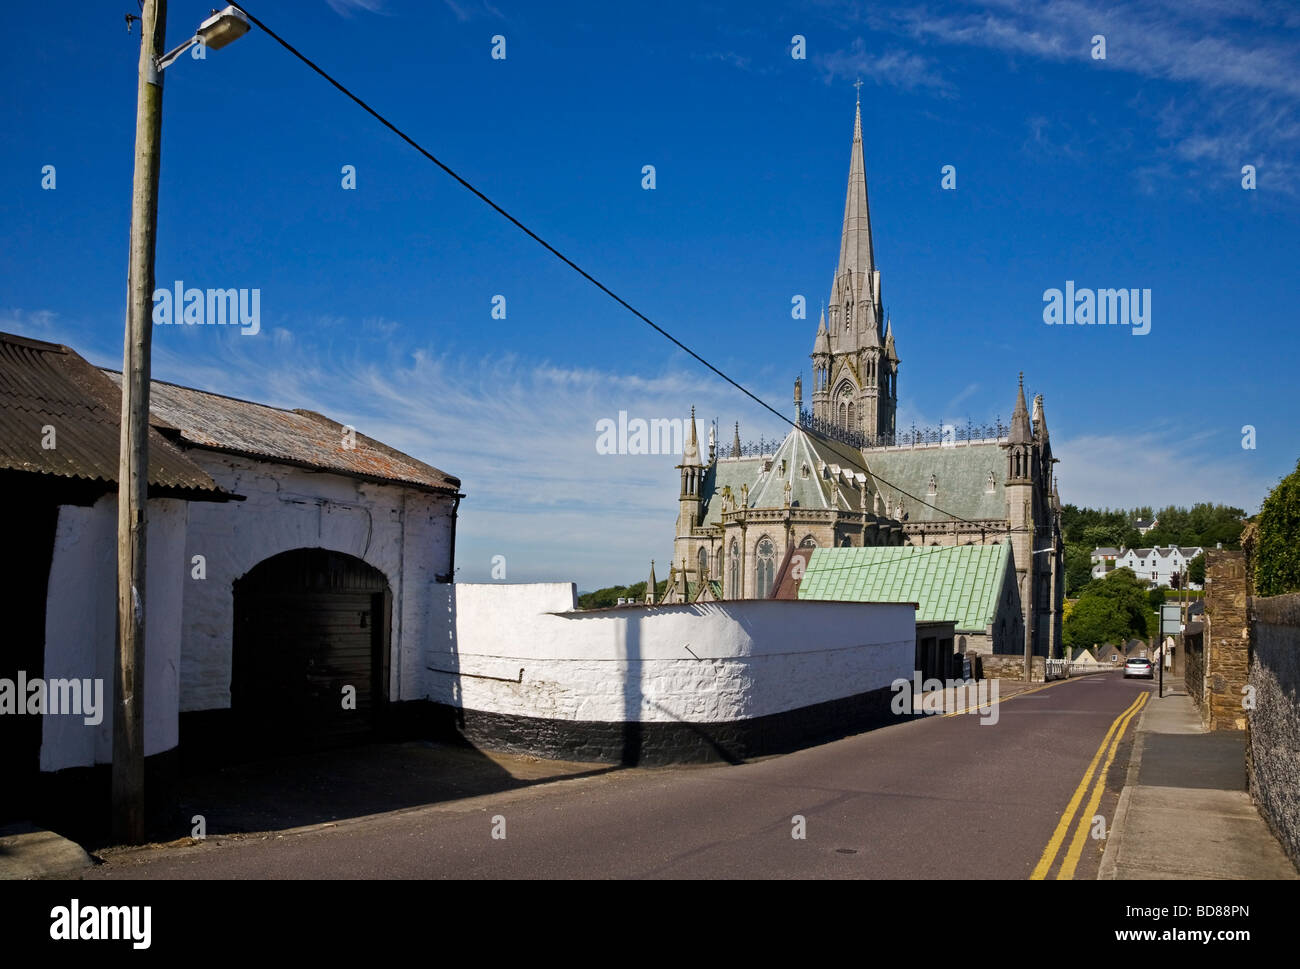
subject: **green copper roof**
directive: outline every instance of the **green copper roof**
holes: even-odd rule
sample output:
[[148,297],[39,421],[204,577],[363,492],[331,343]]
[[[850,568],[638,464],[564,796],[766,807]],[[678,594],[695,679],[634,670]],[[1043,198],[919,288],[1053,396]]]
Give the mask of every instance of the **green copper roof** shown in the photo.
[[1012,555],[1009,541],[999,545],[942,547],[932,546],[817,548],[813,553],[798,590],[799,599],[877,602],[917,602],[917,621],[954,621],[958,630],[983,631],[992,623]]

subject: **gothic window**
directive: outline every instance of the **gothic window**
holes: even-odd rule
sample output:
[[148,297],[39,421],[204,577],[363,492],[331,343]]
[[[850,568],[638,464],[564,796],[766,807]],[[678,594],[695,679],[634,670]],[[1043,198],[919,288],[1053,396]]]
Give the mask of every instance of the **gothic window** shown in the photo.
[[846,301],[844,310],[845,314],[845,330],[847,331],[851,328],[852,316],[852,305],[851,301]]
[[763,537],[756,546],[756,598],[767,598],[772,589],[775,567],[775,545],[769,538]]
[[854,405],[850,402],[847,406],[847,421],[846,428],[852,431],[855,427]]
[[802,539],[799,545],[802,548],[817,548],[817,543],[814,537],[810,534]]
[[732,598],[741,598],[739,562],[740,557],[738,543],[733,539],[730,546],[729,563],[729,593]]
[[708,571],[708,552],[705,547],[701,547],[698,551],[698,574],[697,578],[702,582]]
[[810,472],[810,467],[806,462],[801,465],[801,478],[805,480],[809,478]]
[[995,476],[993,471],[989,471],[987,476],[986,489],[986,493],[992,494],[995,490]]
[[840,543],[841,547],[851,547],[851,537],[847,534],[842,537]]
[[937,478],[933,473],[929,479],[927,496],[937,496]]

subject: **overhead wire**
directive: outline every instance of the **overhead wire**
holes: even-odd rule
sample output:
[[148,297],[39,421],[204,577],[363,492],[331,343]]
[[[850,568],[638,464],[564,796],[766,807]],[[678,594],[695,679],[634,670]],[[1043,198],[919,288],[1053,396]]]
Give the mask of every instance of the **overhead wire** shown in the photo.
[[[263,32],[389,130],[562,262],[639,319],[709,370],[786,424],[824,441],[844,445],[831,437],[795,422],[671,334],[587,271],[405,132],[253,14],[242,1],[232,4]],[[938,507],[872,472],[872,477],[902,495],[955,521],[975,525],[981,524]]]

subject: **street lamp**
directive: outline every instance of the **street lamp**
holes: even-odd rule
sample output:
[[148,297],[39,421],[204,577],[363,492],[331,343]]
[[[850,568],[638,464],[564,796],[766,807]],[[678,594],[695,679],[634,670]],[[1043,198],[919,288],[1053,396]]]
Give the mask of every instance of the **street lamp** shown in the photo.
[[201,23],[194,36],[181,45],[156,60],[156,66],[159,71],[163,70],[197,43],[214,50],[221,49],[241,37],[250,30],[250,25],[245,14],[235,6],[228,6],[220,11],[213,11],[211,15]]
[[248,19],[232,5],[208,17],[187,44],[163,56],[167,0],[142,0],[141,29],[128,285],[128,302],[123,365],[118,484],[117,613],[116,672],[114,694],[112,782],[113,835],[126,843],[140,843],[144,837],[143,722],[143,659],[145,636],[145,572],[148,472],[148,437],[151,339],[151,307],[154,282],[162,96],[162,70],[197,42],[218,50],[249,31]]

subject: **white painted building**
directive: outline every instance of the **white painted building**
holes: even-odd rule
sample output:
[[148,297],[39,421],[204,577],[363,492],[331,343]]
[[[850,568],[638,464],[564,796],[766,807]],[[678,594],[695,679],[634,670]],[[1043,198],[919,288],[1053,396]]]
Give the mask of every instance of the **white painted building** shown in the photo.
[[[1117,558],[1115,566],[1132,569],[1138,579],[1162,587],[1170,587],[1174,575],[1183,572],[1194,558],[1204,553],[1203,547],[1171,547],[1135,548],[1129,549]],[[1200,585],[1189,583],[1187,588],[1200,589]]]
[[[445,616],[434,613],[430,587],[451,582],[459,480],[316,413],[280,409],[155,381],[152,387],[143,677],[144,755],[151,758],[176,751],[182,732],[229,747],[244,743],[273,748],[283,740],[370,731],[392,702],[424,697],[424,654],[437,634],[447,635]],[[120,374],[97,370],[69,348],[0,333],[0,489],[9,507],[21,510],[14,537],[23,554],[7,557],[4,579],[16,598],[10,640],[0,654],[0,706],[12,704],[16,682],[63,681],[97,685],[104,702],[93,717],[32,709],[33,717],[0,717],[2,764],[25,784],[72,768],[105,768],[112,760],[116,619],[117,451]],[[106,769],[82,774],[97,798],[107,778]],[[354,692],[352,705],[339,701],[344,688]]]

